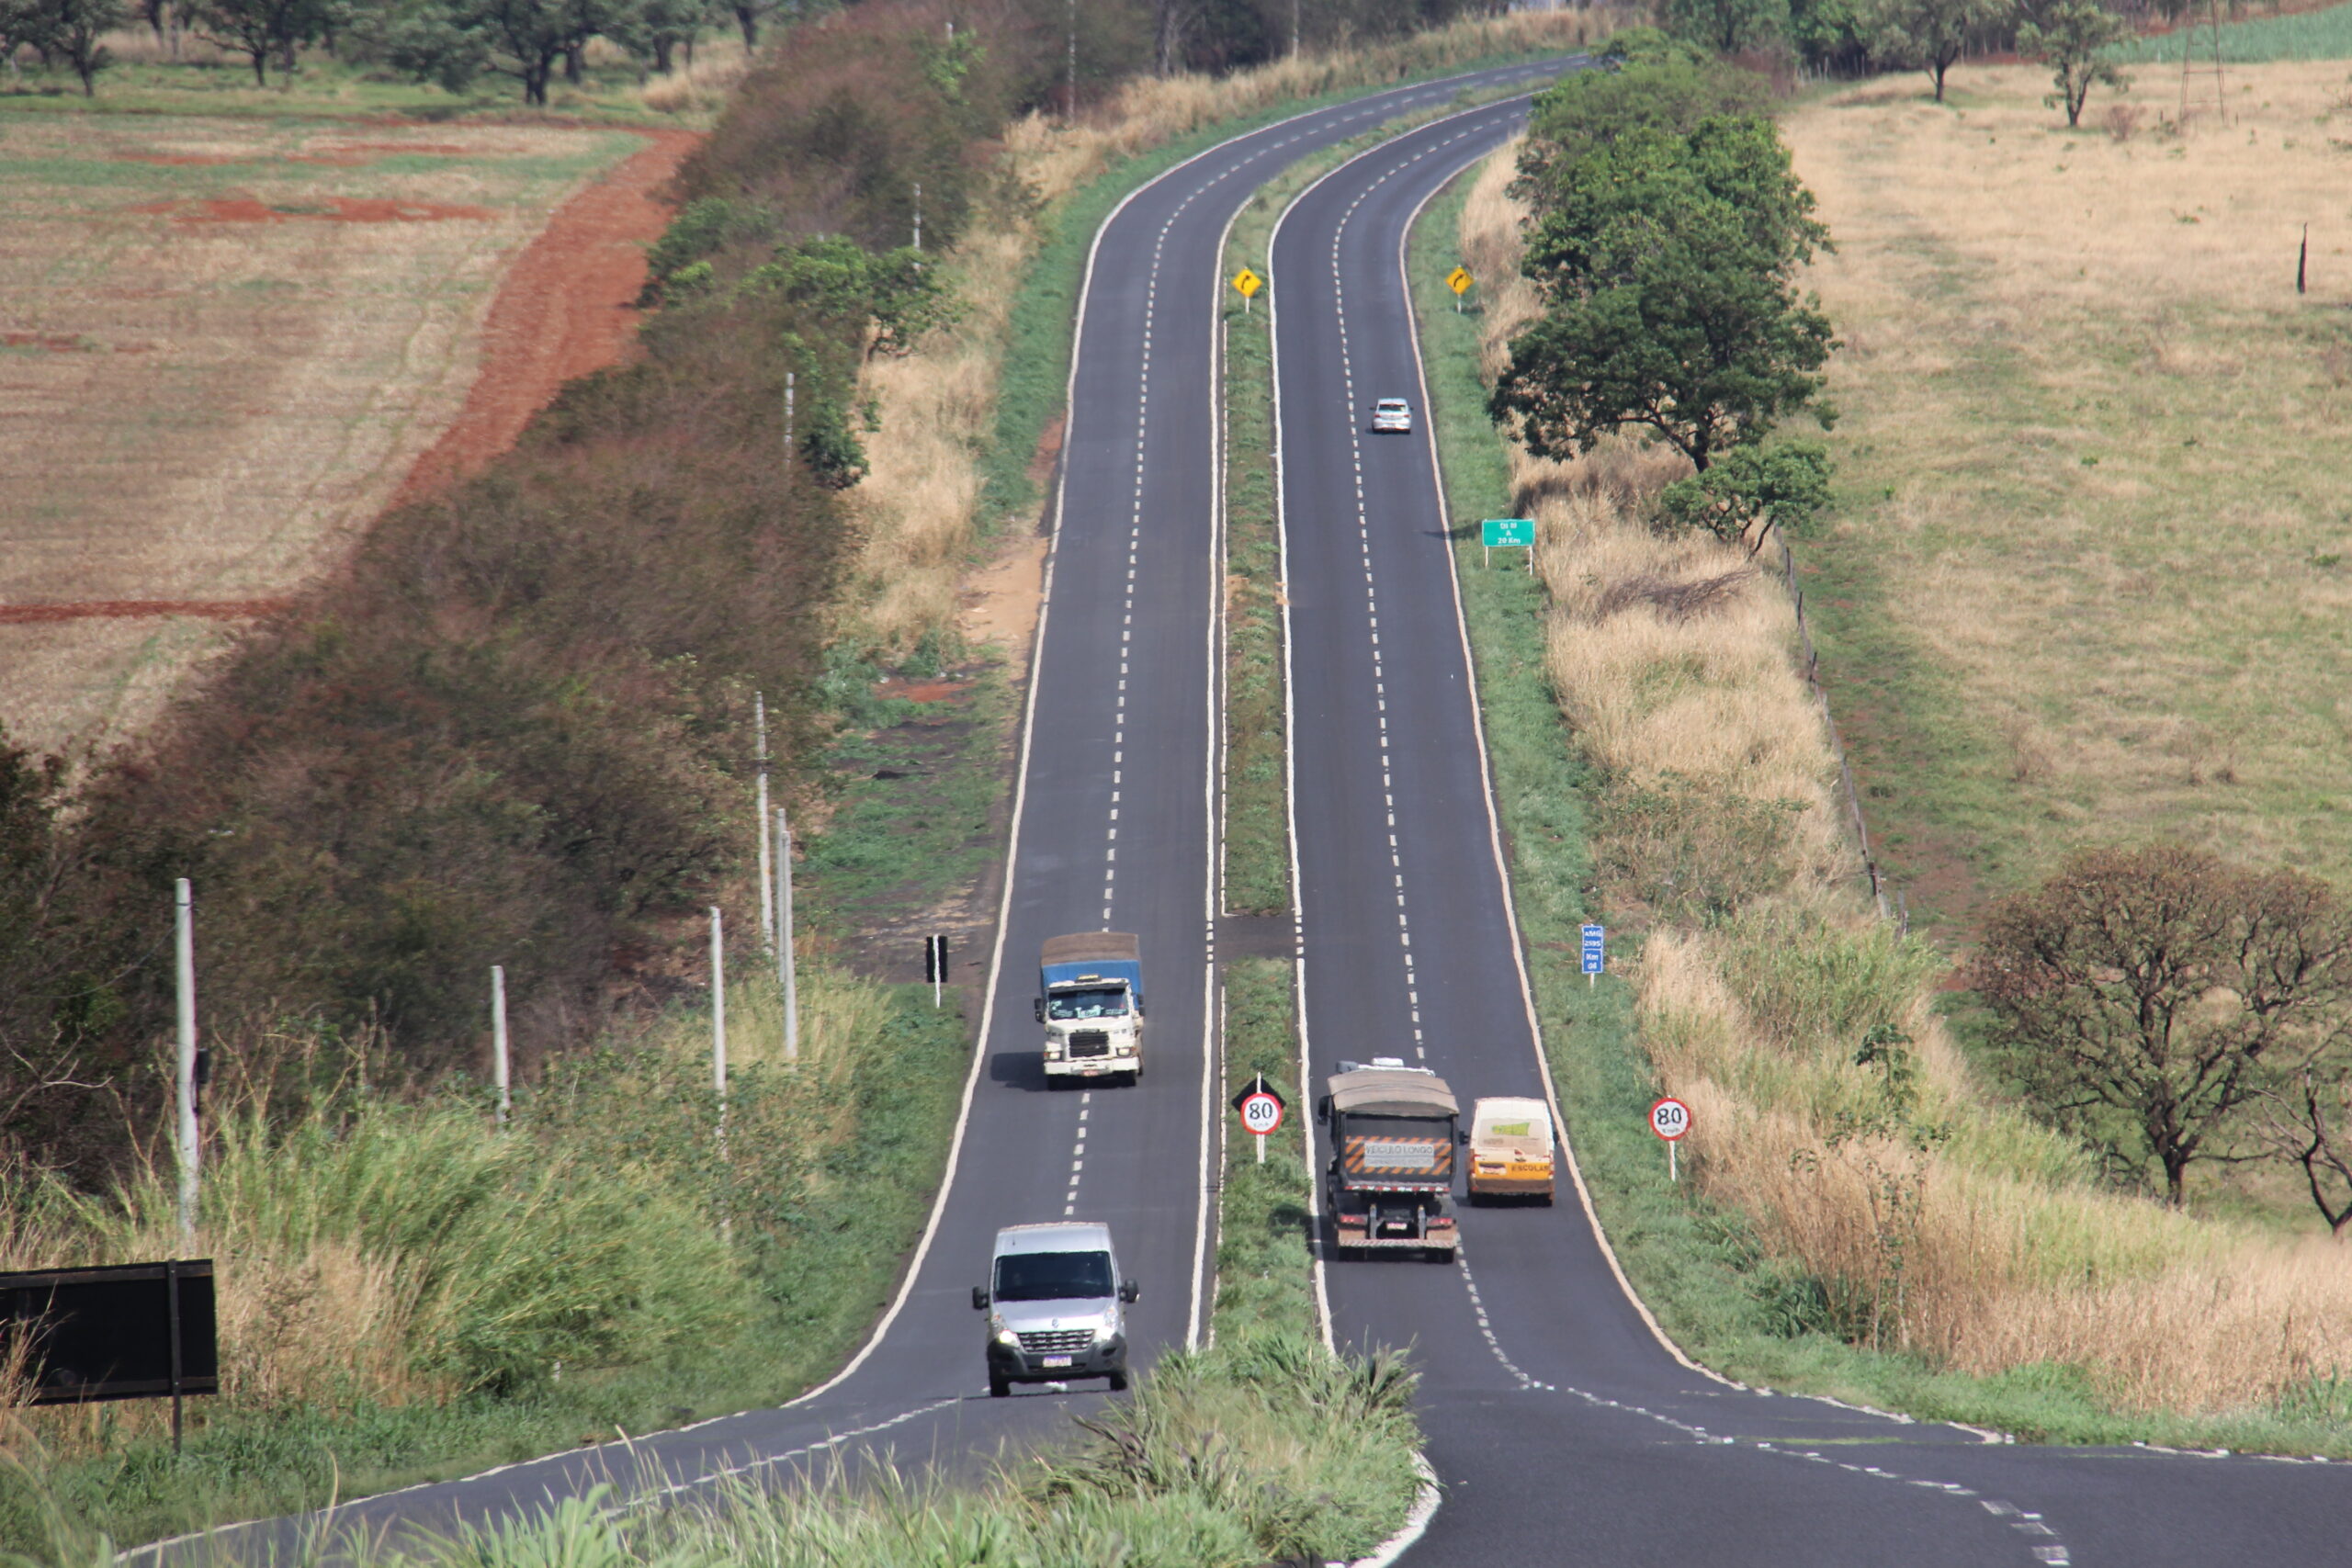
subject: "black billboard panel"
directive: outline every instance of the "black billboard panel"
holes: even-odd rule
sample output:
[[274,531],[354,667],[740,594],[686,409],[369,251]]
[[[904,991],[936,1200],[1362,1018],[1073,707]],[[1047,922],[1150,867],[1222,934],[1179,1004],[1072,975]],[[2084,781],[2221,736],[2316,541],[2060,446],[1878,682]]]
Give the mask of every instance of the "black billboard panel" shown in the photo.
[[219,1378],[213,1270],[209,1258],[120,1266],[0,1273],[0,1356],[13,1360],[20,1346],[32,1380],[31,1404],[51,1404],[216,1393]]

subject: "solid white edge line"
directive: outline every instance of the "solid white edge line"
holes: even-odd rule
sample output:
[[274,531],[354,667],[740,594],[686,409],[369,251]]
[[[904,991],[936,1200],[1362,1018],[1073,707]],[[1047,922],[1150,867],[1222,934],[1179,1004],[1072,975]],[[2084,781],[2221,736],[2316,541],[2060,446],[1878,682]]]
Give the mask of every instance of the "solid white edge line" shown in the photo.
[[[922,1235],[896,1297],[854,1358],[831,1379],[780,1404],[755,1406],[690,1424],[696,1427],[763,1411],[792,1408],[831,1391],[855,1371],[878,1346],[909,1298],[951,1191],[987,1041],[1001,963],[1034,728],[1037,673],[1041,663],[1066,485],[1066,467],[1057,477],[1054,527],[1050,536],[1036,631],[1033,645],[1012,832],[1008,840],[1005,890],[1001,900],[998,930],[981,1027],[941,1184]],[[1065,417],[1073,405],[1086,310],[1102,235],[1130,202],[1160,182],[1217,152],[1301,120],[1404,94],[1411,89],[1502,75],[1543,62],[1522,62],[1406,82],[1358,98],[1342,99],[1246,130],[1188,156],[1126,193],[1099,224],[1090,248],[1072,333],[1071,365],[1066,383]],[[233,1522],[127,1548],[116,1552],[117,1562],[172,1546],[301,1515],[285,1515]],[[448,1483],[424,1483],[369,1495],[379,1498],[437,1484],[460,1484],[516,1468],[569,1457],[582,1450],[569,1450],[492,1467]],[[1328,1311],[1325,1336],[1329,1344]]]
[[[1304,938],[1303,885],[1298,847],[1295,761],[1295,682],[1294,679],[1286,492],[1283,470],[1283,434],[1279,315],[1280,283],[1274,258],[1283,227],[1298,205],[1328,180],[1409,136],[1495,108],[1490,102],[1424,122],[1342,162],[1303,187],[1283,209],[1268,237],[1266,263],[1270,280],[1271,399],[1273,420],[1272,466],[1276,504],[1283,651],[1285,806],[1291,863],[1292,912],[1295,944],[1294,984],[1301,1098],[1312,1106],[1312,1072],[1306,991],[1306,964]],[[1315,1296],[1324,1344],[1336,1353],[1325,1260],[1320,1243],[1320,1194],[1314,1115],[1302,1108],[1309,1191],[1307,1212]]]
[[1437,1474],[1423,1454],[1416,1452],[1413,1461],[1421,1480],[1414,1503],[1400,1529],[1369,1555],[1353,1561],[1348,1568],[1389,1568],[1423,1537],[1442,1499]]
[[[1558,1099],[1525,954],[1526,937],[1517,915],[1512,876],[1501,842],[1498,812],[1484,731],[1479,671],[1468,635],[1460,582],[1461,562],[1452,536],[1450,504],[1433,416],[1425,420],[1425,441],[1430,454],[1438,516],[1444,522],[1446,560],[1464,660],[1471,678],[1467,694],[1481,773],[1482,798],[1488,818],[1490,849],[1514,940],[1511,945],[1538,1071],[1578,1198],[1591,1232],[1619,1287],[1656,1340],[1684,1368],[1736,1389],[1747,1386],[1695,1362],[1668,1334],[1632,1285],[1598,1216],[1574,1150],[1568,1125]],[[1418,299],[1411,286],[1408,255],[1412,233],[1427,206],[1469,169],[1499,152],[1498,149],[1465,163],[1417,204],[1401,230],[1396,260],[1423,407],[1430,409]]]

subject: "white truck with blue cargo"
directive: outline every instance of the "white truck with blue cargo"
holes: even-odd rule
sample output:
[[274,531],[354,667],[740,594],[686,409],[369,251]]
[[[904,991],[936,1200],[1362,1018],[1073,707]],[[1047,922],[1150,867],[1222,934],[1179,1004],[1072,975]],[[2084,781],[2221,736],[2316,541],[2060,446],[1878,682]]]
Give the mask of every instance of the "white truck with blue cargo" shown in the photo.
[[1131,933],[1095,931],[1051,937],[1043,943],[1039,993],[1035,1016],[1045,1027],[1043,1066],[1048,1081],[1121,1077],[1133,1085],[1143,1072],[1144,998],[1138,939]]

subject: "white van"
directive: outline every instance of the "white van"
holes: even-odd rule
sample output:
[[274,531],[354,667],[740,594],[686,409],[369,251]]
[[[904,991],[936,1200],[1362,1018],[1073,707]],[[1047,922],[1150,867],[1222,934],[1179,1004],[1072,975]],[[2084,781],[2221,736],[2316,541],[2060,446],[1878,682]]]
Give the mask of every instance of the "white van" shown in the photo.
[[1120,1274],[1107,1225],[1098,1223],[1069,1222],[1012,1226],[997,1232],[988,1284],[973,1289],[973,1306],[988,1313],[987,1364],[990,1396],[1006,1397],[1013,1382],[1065,1382],[1077,1378],[1103,1376],[1114,1393],[1127,1388],[1126,1347],[1123,1306],[1138,1300],[1138,1285]]

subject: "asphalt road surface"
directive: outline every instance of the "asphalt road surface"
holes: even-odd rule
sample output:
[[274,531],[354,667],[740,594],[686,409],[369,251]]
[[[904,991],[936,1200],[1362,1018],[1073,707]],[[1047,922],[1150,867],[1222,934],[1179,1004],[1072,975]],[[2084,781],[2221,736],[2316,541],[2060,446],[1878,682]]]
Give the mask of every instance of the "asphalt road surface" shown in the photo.
[[[1685,1364],[1653,1329],[1623,1285],[1586,1210],[1566,1188],[1555,1208],[1461,1209],[1462,1259],[1440,1266],[1396,1255],[1319,1263],[1334,1338],[1342,1345],[1411,1345],[1422,1374],[1421,1413],[1446,1500],[1408,1562],[1489,1568],[1498,1563],[1886,1565],[2352,1563],[2352,1465],[2004,1445],[1988,1435],[1735,1387]],[[1445,516],[1426,418],[1411,436],[1369,433],[1374,400],[1401,395],[1427,412],[1406,286],[1402,243],[1412,218],[1452,175],[1510,135],[1520,106],[1501,105],[1409,132],[1345,164],[1305,192],[1281,220],[1268,258],[1274,321],[1303,1010],[1311,1086],[1340,1060],[1391,1055],[1440,1071],[1461,1097],[1547,1094],[1500,857],[1447,539]]]
[[[1214,148],[1138,189],[1099,231],[1082,302],[1040,647],[1020,771],[1006,894],[966,1118],[959,1126],[949,1181],[904,1289],[874,1337],[842,1376],[800,1401],[346,1504],[331,1527],[381,1538],[510,1517],[605,1481],[622,1503],[872,1453],[972,1472],[1006,1444],[1033,1440],[1102,1397],[1096,1382],[1073,1393],[1035,1385],[1000,1401],[986,1396],[981,1320],[968,1302],[1000,1225],[1072,1217],[1109,1222],[1125,1268],[1144,1288],[1128,1318],[1135,1366],[1197,1338],[1207,1306],[1211,1162],[1216,1147],[1207,1043],[1214,957],[1220,548],[1215,354],[1223,233],[1256,187],[1298,158],[1474,88],[1523,84],[1557,73],[1551,65],[1516,67],[1399,87],[1285,120]],[[1148,1071],[1137,1087],[1050,1089],[1043,1079],[1032,1008],[1037,948],[1046,935],[1100,928],[1137,931],[1146,966]],[[141,1551],[137,1556],[257,1558],[322,1529],[316,1517],[263,1521]]]

